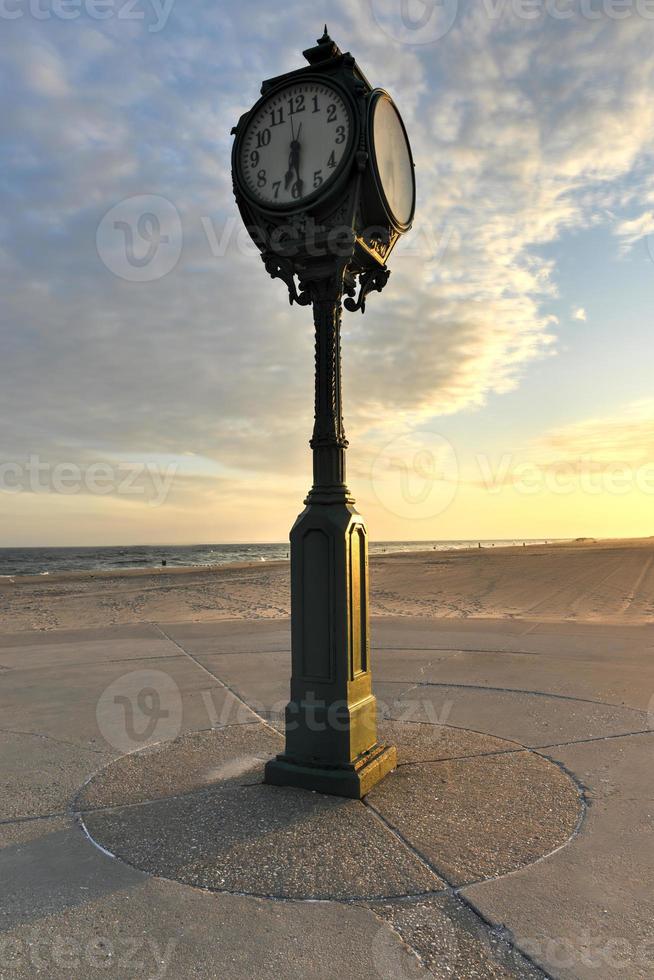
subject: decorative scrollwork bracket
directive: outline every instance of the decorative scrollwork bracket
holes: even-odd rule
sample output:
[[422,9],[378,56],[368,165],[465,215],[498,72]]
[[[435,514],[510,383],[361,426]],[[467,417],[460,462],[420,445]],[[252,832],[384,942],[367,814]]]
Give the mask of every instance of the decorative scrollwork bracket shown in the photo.
[[355,312],[359,310],[364,314],[366,305],[366,299],[369,293],[374,291],[381,292],[387,283],[390,276],[390,270],[384,266],[377,269],[372,269],[361,273],[359,279],[359,294],[356,300],[352,298],[345,299],[344,304],[345,308],[351,312]]
[[295,279],[295,271],[292,262],[288,259],[270,252],[266,252],[262,256],[263,261],[267,272],[273,279],[280,278],[286,283],[289,294],[289,302],[291,306],[294,302],[301,306],[308,306],[311,302],[311,298],[310,294],[302,289],[298,290]]

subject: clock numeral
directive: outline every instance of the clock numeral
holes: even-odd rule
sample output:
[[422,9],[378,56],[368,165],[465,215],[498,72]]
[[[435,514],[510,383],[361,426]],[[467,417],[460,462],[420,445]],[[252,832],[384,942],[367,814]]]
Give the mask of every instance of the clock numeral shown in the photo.
[[265,169],[261,169],[257,175],[257,187],[262,188],[267,184],[267,174]]
[[276,199],[278,199],[280,187],[281,187],[281,181],[277,181],[273,183],[274,197]]
[[292,187],[292,195],[293,199],[298,200],[302,195],[302,181],[296,181]]
[[332,152],[328,160],[327,166],[332,169],[336,168],[337,164],[335,156],[335,151],[332,151]]
[[322,170],[317,170],[314,174],[314,178],[313,185],[314,189],[319,188],[323,182]]
[[260,149],[269,145],[271,141],[271,134],[270,129],[265,129],[258,133],[257,134],[257,149]]
[[270,114],[271,118],[271,127],[274,127],[283,124],[284,120],[284,111],[282,107],[271,110]]
[[289,112],[291,116],[297,113],[304,112],[306,108],[305,103],[305,98],[304,94],[299,94],[298,96],[292,97],[288,100]]
[[327,110],[328,114],[327,121],[328,123],[337,122],[337,110],[335,104],[330,104]]
[[346,138],[345,125],[341,125],[336,128],[337,137],[335,141],[337,144],[341,144],[345,142]]
[[316,113],[320,111],[319,101],[317,95],[313,95],[313,113]]
[[260,155],[258,150],[253,150],[250,154],[250,164],[253,169],[259,164],[260,160]]

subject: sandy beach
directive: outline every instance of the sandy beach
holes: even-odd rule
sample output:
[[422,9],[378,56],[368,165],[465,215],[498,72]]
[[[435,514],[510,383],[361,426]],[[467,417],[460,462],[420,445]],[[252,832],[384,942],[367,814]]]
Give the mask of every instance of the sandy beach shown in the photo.
[[[385,555],[371,559],[371,613],[378,617],[520,619],[637,624],[654,623],[654,538],[626,540],[582,541],[522,547],[488,548],[463,551]],[[165,568],[95,573],[87,572],[0,580],[0,616],[3,631],[45,630],[104,626],[145,622],[204,622],[239,619],[280,619],[289,616],[289,562],[271,562],[204,568]]]

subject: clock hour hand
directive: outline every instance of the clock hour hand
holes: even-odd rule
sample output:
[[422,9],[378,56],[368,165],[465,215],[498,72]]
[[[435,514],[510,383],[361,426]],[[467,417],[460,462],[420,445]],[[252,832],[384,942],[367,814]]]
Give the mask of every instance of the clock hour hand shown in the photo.
[[293,126],[293,122],[291,119],[292,137],[289,159],[289,168],[285,176],[285,189],[287,190],[293,181],[294,171],[297,179],[293,188],[297,187],[298,191],[297,197],[302,197],[303,183],[300,174],[300,166],[301,144],[299,139],[302,128],[302,123],[299,127],[296,136]]
[[288,168],[285,177],[285,189],[288,189],[293,180],[295,173],[299,173],[300,144],[294,139],[291,143]]

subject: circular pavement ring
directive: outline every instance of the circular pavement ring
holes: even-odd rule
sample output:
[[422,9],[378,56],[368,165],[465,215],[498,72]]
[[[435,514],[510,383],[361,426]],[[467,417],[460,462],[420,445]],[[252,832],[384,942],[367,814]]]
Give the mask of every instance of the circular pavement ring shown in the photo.
[[262,784],[264,762],[283,747],[283,738],[266,725],[252,724],[190,734],[119,758],[89,780],[73,804],[88,836],[101,848],[142,871],[204,889],[280,899],[341,901],[408,897],[432,893],[516,871],[562,846],[577,830],[584,808],[576,783],[554,763],[512,742],[464,730],[406,722],[387,722],[380,726],[382,736],[398,744],[399,768],[373,789],[364,802]]

